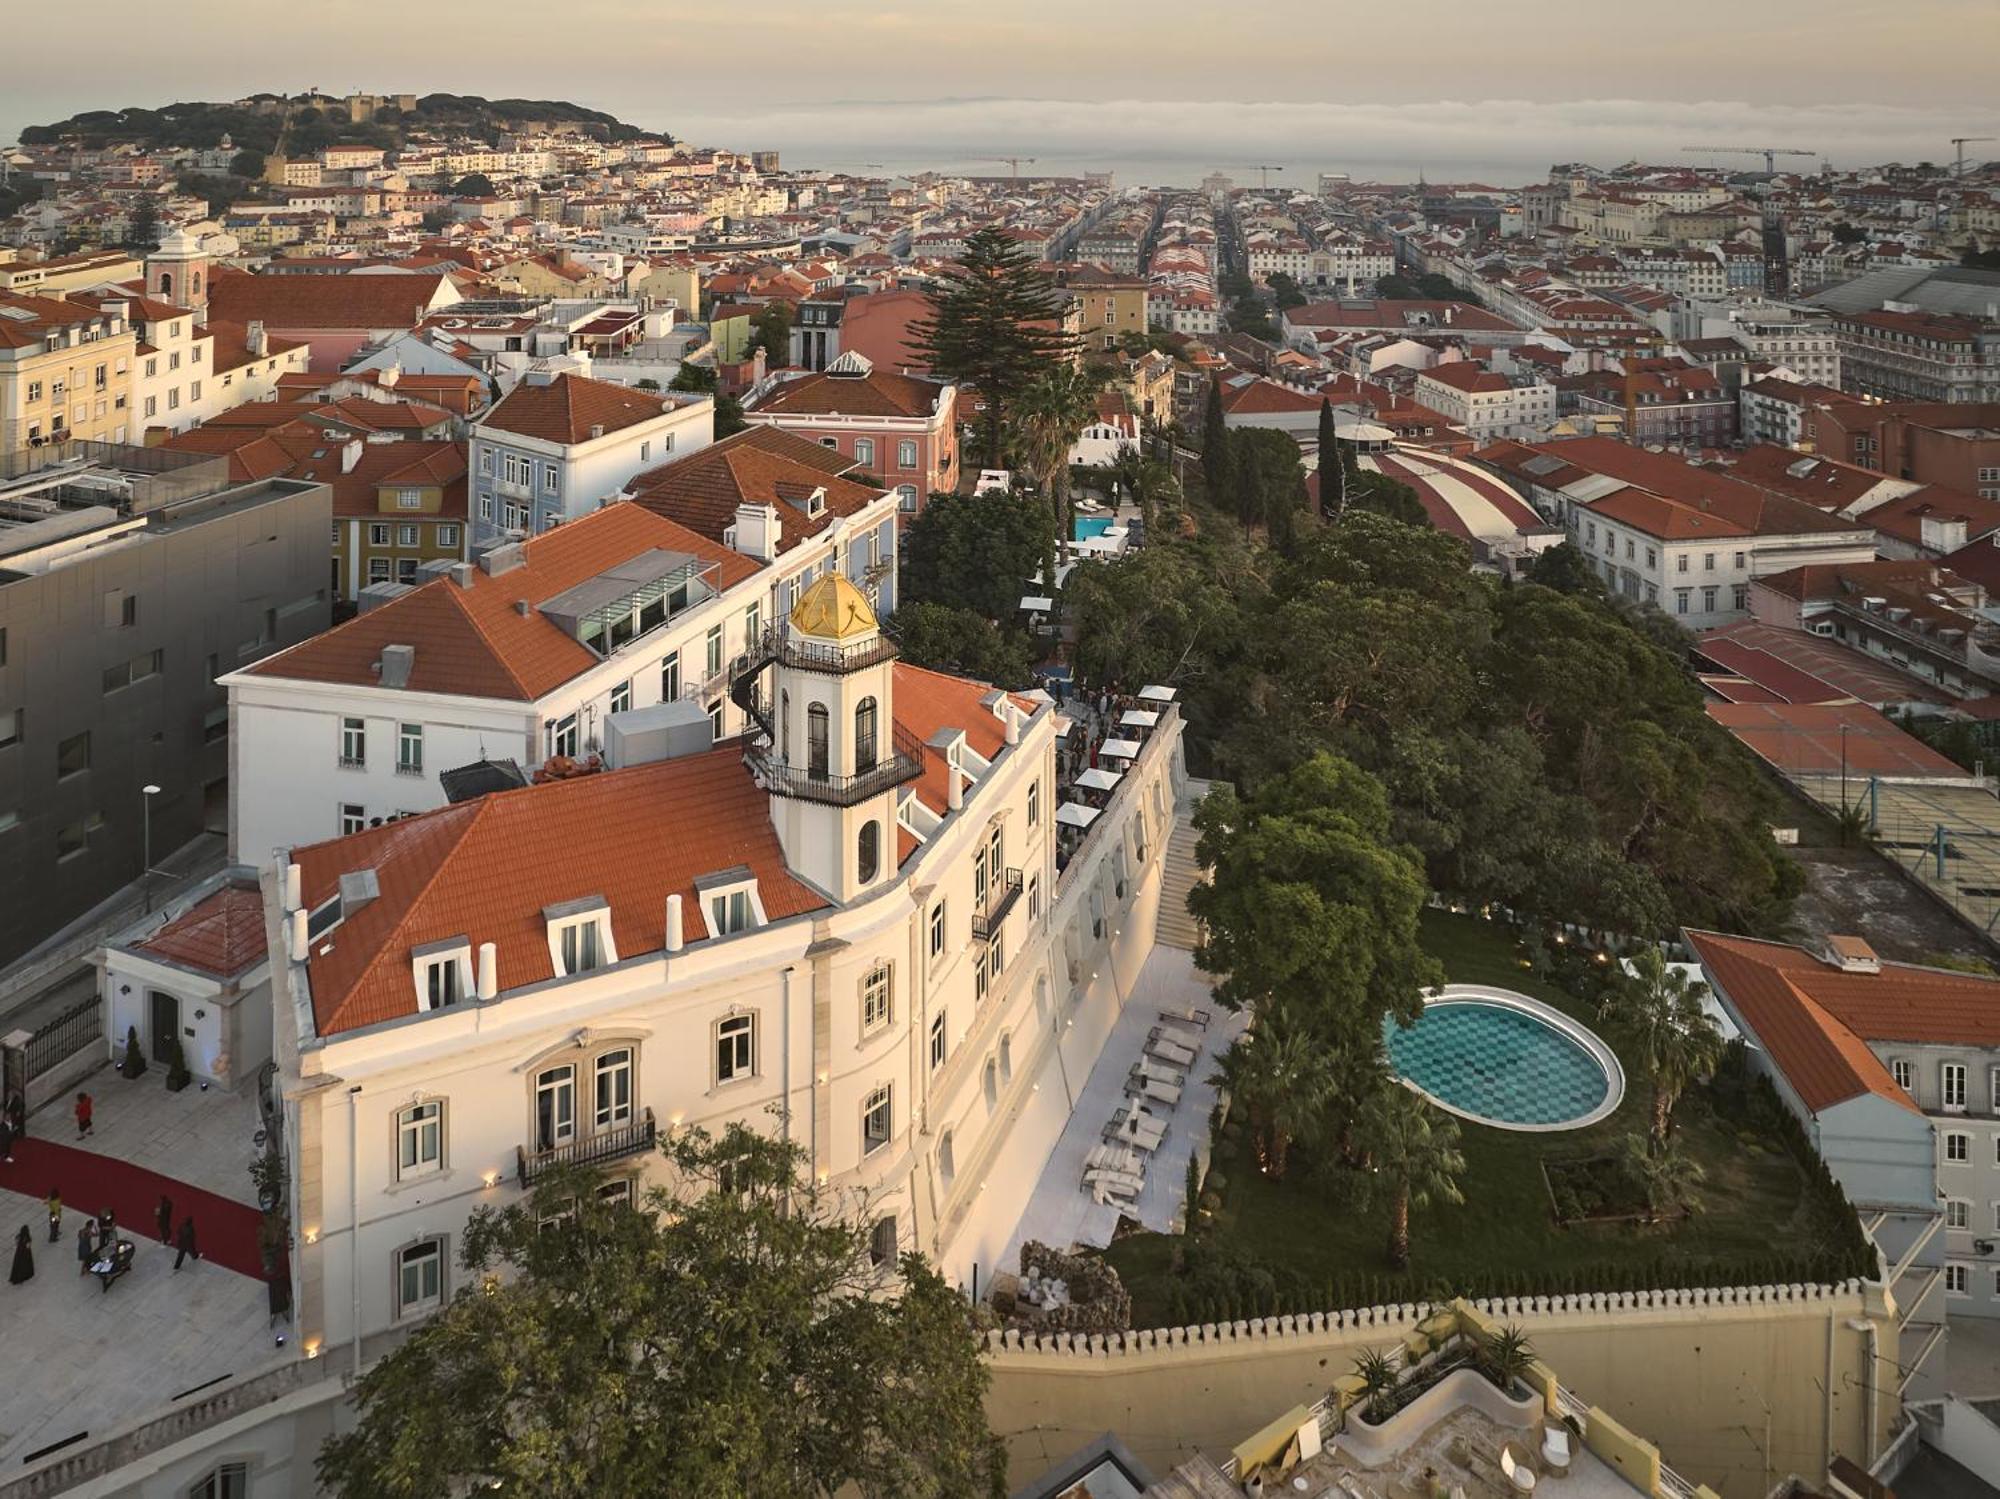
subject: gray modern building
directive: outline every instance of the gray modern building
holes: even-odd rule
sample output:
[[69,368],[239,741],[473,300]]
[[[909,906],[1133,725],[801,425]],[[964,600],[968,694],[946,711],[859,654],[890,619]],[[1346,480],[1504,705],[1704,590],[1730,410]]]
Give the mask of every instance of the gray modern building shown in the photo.
[[0,456],[0,965],[17,958],[141,874],[148,839],[154,861],[208,829],[226,829],[229,722],[219,675],[316,634],[330,623],[327,571],[332,499],[327,486],[293,481],[231,482],[227,459],[95,443],[67,443]]
[[1831,936],[1824,952],[1706,932],[1685,933],[1716,998],[1742,1033],[1754,1063],[1772,1082],[1851,1201],[1879,1252],[1901,1322],[1899,1393],[1909,1399],[1932,1398],[1942,1389],[1946,1329],[1958,1319],[2000,1317],[2000,980],[1882,960],[1862,938]]

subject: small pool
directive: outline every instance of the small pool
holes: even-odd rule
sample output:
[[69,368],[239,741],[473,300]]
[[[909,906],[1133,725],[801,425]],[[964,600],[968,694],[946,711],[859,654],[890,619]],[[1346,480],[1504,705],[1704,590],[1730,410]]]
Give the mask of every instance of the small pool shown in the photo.
[[1511,991],[1450,985],[1430,997],[1421,1016],[1408,1028],[1386,1018],[1383,1035],[1390,1065],[1399,1078],[1448,1112],[1493,1127],[1530,1131],[1579,1129],[1607,1117],[1623,1098],[1624,1075],[1614,1052],[1592,1032],[1552,1007]]
[[1074,540],[1078,541],[1099,538],[1112,528],[1115,523],[1114,518],[1104,517],[1088,517],[1078,516],[1074,524]]

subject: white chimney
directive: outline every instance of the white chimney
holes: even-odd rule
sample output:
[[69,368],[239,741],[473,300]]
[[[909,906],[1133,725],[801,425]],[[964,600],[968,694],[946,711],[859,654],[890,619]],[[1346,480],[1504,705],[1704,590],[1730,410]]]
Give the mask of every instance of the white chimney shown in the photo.
[[296,862],[289,862],[285,869],[282,900],[284,911],[290,912],[299,909],[302,905],[302,869]]
[[958,766],[947,766],[948,810],[954,812],[961,810],[963,805],[963,773]]
[[302,908],[291,911],[289,919],[290,924],[289,943],[291,956],[294,961],[306,961],[309,949],[308,924],[308,913]]
[[253,357],[263,357],[268,354],[269,342],[265,324],[259,320],[253,320],[246,323],[245,336],[246,351]]
[[364,450],[364,444],[361,439],[356,438],[348,441],[343,447],[341,465],[342,474],[351,472],[358,462]]
[[743,555],[766,561],[774,559],[777,554],[782,534],[782,525],[775,505],[746,504],[737,506],[734,530],[734,549]]
[[480,1001],[490,1001],[497,996],[497,946],[491,942],[481,943],[478,949],[476,987]]
[[668,895],[666,906],[665,949],[669,954],[681,952],[684,944],[683,909],[683,897],[677,893]]
[[1005,742],[1009,746],[1018,745],[1020,737],[1020,714],[1011,700],[1003,700],[1001,707]]

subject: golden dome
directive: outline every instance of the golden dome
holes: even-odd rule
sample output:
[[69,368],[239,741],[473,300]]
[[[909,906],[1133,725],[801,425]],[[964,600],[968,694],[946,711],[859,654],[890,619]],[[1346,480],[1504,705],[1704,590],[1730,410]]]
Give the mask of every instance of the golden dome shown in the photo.
[[800,633],[814,638],[841,641],[850,640],[876,632],[880,628],[877,618],[864,593],[839,573],[828,573],[806,589],[791,612],[790,625]]

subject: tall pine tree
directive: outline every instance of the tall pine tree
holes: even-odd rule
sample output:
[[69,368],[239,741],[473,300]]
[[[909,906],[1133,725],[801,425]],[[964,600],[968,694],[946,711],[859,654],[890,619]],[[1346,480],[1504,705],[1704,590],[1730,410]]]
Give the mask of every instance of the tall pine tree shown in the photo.
[[1207,501],[1221,510],[1232,508],[1235,502],[1234,493],[1232,453],[1222,407],[1220,376],[1211,378],[1204,415],[1202,443],[1202,465]]
[[1074,353],[1074,341],[1061,327],[1065,298],[1038,264],[1000,230],[987,226],[968,237],[963,258],[944,273],[944,284],[932,293],[930,316],[911,325],[910,341],[925,357],[933,374],[974,387],[982,400],[981,430],[988,464],[1001,464],[1016,401],[1052,364]]
[[1323,511],[1337,515],[1344,506],[1344,473],[1330,400],[1323,397],[1318,419],[1318,464],[1320,505]]

